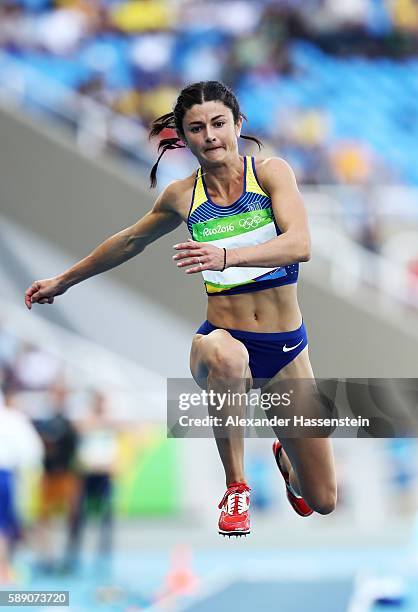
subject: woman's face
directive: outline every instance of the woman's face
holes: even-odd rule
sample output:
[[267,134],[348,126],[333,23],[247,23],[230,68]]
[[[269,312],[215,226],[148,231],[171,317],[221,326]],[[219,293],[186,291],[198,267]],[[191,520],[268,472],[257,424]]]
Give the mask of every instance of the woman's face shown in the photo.
[[232,111],[220,101],[209,101],[202,104],[196,104],[186,111],[183,121],[183,127],[185,139],[192,153],[197,157],[199,161],[206,164],[218,164],[238,153],[237,139],[240,133],[242,122],[241,116],[237,125],[234,121]]

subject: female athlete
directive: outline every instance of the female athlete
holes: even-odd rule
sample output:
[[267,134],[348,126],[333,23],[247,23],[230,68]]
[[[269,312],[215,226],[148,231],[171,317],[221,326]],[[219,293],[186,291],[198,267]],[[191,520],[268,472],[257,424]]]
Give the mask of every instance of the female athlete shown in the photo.
[[[259,141],[240,134],[244,116],[232,91],[217,80],[193,84],[182,90],[172,112],[154,121],[150,136],[156,136],[167,128],[176,130],[177,137],[161,139],[159,146],[161,153],[151,172],[151,186],[155,186],[158,162],[166,150],[187,146],[199,162],[199,169],[189,177],[172,182],[157,199],[151,211],[133,225],[108,238],[90,254],[59,276],[34,282],[26,291],[25,301],[29,310],[33,303],[50,304],[73,285],[116,266],[142,252],[146,246],[185,222],[193,238],[175,246],[174,261],[189,274],[202,274],[208,298],[207,319],[200,327],[193,339],[190,360],[191,372],[197,383],[206,390],[226,391],[225,381],[234,381],[234,391],[247,391],[255,379],[267,379],[270,383],[286,379],[313,379],[313,374],[308,355],[307,337],[297,299],[296,287],[299,263],[310,259],[310,240],[306,213],[291,169],[283,159],[242,157],[238,151],[238,137]],[[314,511],[325,515],[334,509],[336,501],[336,484],[331,444],[327,438],[288,438],[273,444],[274,458],[285,481],[287,497],[298,515],[308,516]],[[215,439],[225,472],[227,489],[220,504],[219,534],[239,536],[250,532],[249,506],[250,490],[245,479],[243,464],[243,436],[233,434]],[[216,408],[210,405],[209,411],[216,415]]]

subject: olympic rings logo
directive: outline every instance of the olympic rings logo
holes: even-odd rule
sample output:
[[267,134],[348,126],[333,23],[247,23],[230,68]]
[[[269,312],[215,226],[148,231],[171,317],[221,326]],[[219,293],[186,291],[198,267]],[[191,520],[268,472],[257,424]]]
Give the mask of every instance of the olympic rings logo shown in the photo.
[[240,227],[245,228],[243,229],[248,229],[256,227],[263,221],[262,217],[260,215],[256,215],[248,219],[241,219],[239,222]]

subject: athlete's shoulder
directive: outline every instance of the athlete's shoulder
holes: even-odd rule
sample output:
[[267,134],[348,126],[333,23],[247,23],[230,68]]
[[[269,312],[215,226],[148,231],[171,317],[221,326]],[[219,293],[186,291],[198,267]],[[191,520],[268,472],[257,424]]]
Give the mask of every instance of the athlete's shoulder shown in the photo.
[[255,158],[255,162],[257,174],[266,177],[273,176],[285,178],[294,177],[294,173],[290,165],[287,161],[282,158],[278,157],[267,157],[265,158]]
[[177,212],[183,208],[185,203],[190,201],[194,185],[195,173],[185,178],[171,181],[164,189],[159,196],[155,204],[155,206],[162,210],[169,210]]
[[264,188],[269,192],[275,188],[280,188],[280,186],[289,186],[291,185],[297,187],[295,175],[289,163],[282,158],[278,157],[267,157],[265,158],[255,158],[255,165],[258,179],[262,187]]

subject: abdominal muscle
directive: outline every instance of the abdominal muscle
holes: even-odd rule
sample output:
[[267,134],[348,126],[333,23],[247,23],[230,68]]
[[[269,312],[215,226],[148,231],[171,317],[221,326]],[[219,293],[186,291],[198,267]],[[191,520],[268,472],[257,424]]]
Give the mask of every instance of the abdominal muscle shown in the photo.
[[208,298],[207,317],[208,321],[217,327],[263,333],[269,333],[291,331],[301,326],[302,318],[297,299],[297,284],[292,284],[260,291],[228,296],[213,296]]

